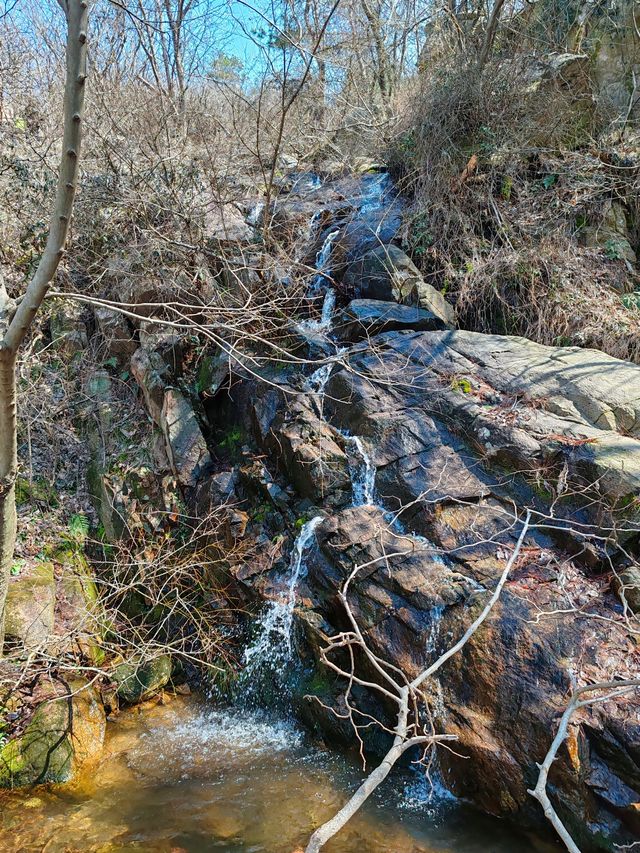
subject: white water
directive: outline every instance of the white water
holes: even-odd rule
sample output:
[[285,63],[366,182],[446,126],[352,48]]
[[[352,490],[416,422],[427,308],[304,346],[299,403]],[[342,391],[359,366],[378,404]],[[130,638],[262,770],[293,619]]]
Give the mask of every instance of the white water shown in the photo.
[[354,461],[353,456],[349,456],[349,466],[352,483],[352,503],[354,507],[366,505],[375,505],[375,486],[376,468],[360,436],[352,436],[344,434],[345,443],[355,450],[356,461]]
[[431,623],[425,646],[425,652],[427,655],[431,655],[435,653],[444,611],[444,606],[440,604],[433,606],[430,612],[431,619]]
[[359,208],[361,213],[369,213],[377,211],[383,205],[384,197],[390,186],[390,178],[387,172],[382,172],[377,175],[370,182]]
[[277,671],[281,671],[293,658],[292,629],[297,587],[299,579],[306,571],[305,560],[307,549],[314,538],[316,529],[322,520],[322,516],[317,516],[304,524],[296,540],[291,558],[289,575],[285,596],[280,599],[275,599],[269,603],[258,623],[257,634],[252,644],[245,649],[244,656],[245,669],[242,677],[252,676],[263,664],[269,664]]
[[[259,621],[256,637],[244,654],[245,676],[254,677],[265,667],[285,677],[293,658],[292,630],[298,583],[306,569],[305,558],[322,517],[315,517],[303,526],[293,548],[286,595],[269,603]],[[352,487],[352,506],[376,506],[376,467],[365,442],[361,437],[342,433],[347,447]],[[313,332],[327,332],[331,330],[337,295],[335,289],[327,286],[333,244],[340,232],[336,229],[328,234],[316,258],[316,274],[311,288],[314,293],[326,288],[321,317],[316,321],[305,321],[300,327]],[[307,379],[305,385],[306,390],[315,395],[321,404],[334,366],[345,350],[339,350],[335,357],[315,370]],[[360,207],[362,213],[372,213],[380,208],[389,183],[388,175],[382,173],[369,183]],[[436,650],[444,607],[436,606],[433,610],[428,634],[425,639],[425,654],[432,655]],[[420,550],[429,551],[435,559],[440,560],[434,545],[425,538],[405,531],[397,518],[390,524],[393,530],[413,539]]]
[[321,405],[325,394],[326,386],[331,376],[334,367],[340,360],[342,356],[346,351],[346,348],[339,348],[336,352],[334,357],[318,368],[306,379],[304,387],[308,391],[316,395],[319,404]]
[[311,291],[316,292],[322,288],[327,282],[326,274],[329,272],[329,264],[334,242],[340,233],[340,229],[335,229],[328,234],[325,239],[321,248],[316,256],[315,268],[317,273],[311,286]]

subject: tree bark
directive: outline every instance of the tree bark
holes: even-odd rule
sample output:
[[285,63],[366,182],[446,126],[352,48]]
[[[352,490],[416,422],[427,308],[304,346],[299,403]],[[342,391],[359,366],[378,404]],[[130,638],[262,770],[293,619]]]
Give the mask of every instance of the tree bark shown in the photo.
[[16,407],[15,360],[10,357],[1,357],[0,362],[0,656],[4,638],[5,604],[15,545],[17,524],[15,498],[15,482],[17,470]]
[[67,19],[66,70],[64,105],[64,124],[61,161],[54,207],[45,248],[37,268],[17,306],[8,297],[4,284],[0,281],[0,658],[4,639],[5,608],[7,591],[14,551],[16,534],[15,480],[17,473],[16,368],[17,353],[52,282],[63,254],[69,230],[78,177],[86,75],[88,6],[88,0],[57,0]]

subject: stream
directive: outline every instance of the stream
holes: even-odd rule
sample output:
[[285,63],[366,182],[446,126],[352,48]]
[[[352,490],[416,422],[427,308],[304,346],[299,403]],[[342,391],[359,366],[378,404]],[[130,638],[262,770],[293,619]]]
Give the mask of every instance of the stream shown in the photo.
[[[168,705],[145,706],[125,712],[109,728],[104,758],[97,771],[84,773],[74,784],[3,795],[0,799],[0,851],[10,853],[202,853],[213,850],[229,853],[291,853],[306,842],[313,828],[332,815],[361,780],[361,768],[347,759],[313,745],[290,720],[238,708],[215,709],[195,697],[173,699]],[[326,848],[328,853],[530,853],[544,849],[506,826],[442,794],[429,803],[427,784],[419,774],[406,770],[397,772],[357,816]]]
[[[47,787],[0,796],[0,852],[5,853],[134,853],[203,853],[220,849],[229,853],[292,853],[305,844],[314,828],[333,815],[362,779],[362,768],[345,756],[330,752],[309,740],[291,718],[283,702],[281,710],[259,710],[249,685],[269,670],[284,686],[297,658],[292,637],[298,580],[306,573],[305,558],[315,543],[315,531],[323,516],[315,516],[303,525],[296,540],[280,598],[269,602],[254,624],[254,636],[244,652],[244,690],[240,690],[234,706],[221,708],[196,697],[168,697],[165,704],[148,704],[126,711],[109,724],[104,757],[98,768],[79,777],[72,785]],[[430,785],[422,772],[405,767],[397,770],[326,849],[330,853],[527,853],[548,848],[457,800],[437,784]],[[307,329],[330,337],[336,297],[330,278],[332,250],[341,232],[330,227],[321,238],[310,293],[323,297],[321,316],[304,322]],[[375,468],[363,438],[344,434],[352,480],[353,506],[376,503]],[[366,178],[359,211],[363,223],[376,235],[382,223],[384,198],[389,186],[386,174]],[[321,401],[334,364],[330,360],[307,377],[307,390]],[[432,544],[416,535],[417,546],[433,553]],[[426,639],[426,651],[434,651],[436,634]],[[343,353],[336,345],[336,359]]]

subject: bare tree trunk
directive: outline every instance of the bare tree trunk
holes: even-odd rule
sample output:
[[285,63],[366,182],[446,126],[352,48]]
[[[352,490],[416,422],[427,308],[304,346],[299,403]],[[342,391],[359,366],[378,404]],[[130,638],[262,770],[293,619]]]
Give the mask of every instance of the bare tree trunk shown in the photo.
[[367,18],[371,31],[377,64],[375,76],[382,102],[384,117],[389,120],[391,114],[391,104],[393,83],[389,57],[382,30],[382,23],[379,14],[375,12],[366,0],[361,0],[363,10]]
[[505,0],[496,0],[493,7],[488,21],[485,35],[478,59],[478,71],[482,71],[488,60],[495,41],[500,17]]
[[15,482],[17,469],[15,360],[10,357],[0,357],[0,653],[4,637],[5,603],[15,544],[17,524],[15,498]]
[[0,281],[0,657],[4,638],[5,605],[16,536],[15,481],[17,470],[16,395],[15,370],[18,350],[50,286],[62,257],[69,230],[78,177],[86,73],[88,6],[87,0],[57,0],[67,19],[66,74],[64,105],[64,126],[61,161],[54,208],[44,251],[34,275],[16,306],[8,298],[4,284]]

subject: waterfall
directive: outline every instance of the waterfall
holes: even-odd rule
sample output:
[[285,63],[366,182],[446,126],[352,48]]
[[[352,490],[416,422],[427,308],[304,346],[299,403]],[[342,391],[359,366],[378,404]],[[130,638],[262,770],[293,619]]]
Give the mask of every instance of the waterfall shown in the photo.
[[333,368],[347,350],[347,347],[341,347],[336,350],[335,356],[323,364],[307,377],[304,386],[306,390],[317,395],[321,398],[324,396],[326,386],[331,375]]
[[359,208],[360,213],[370,213],[379,210],[383,203],[385,194],[389,188],[390,180],[388,173],[382,172],[375,176],[367,188],[364,195]]
[[260,669],[266,666],[276,672],[282,672],[284,668],[293,658],[292,629],[297,587],[299,579],[306,572],[305,559],[307,550],[323,517],[316,516],[302,526],[294,546],[289,569],[289,577],[284,597],[270,602],[259,620],[257,634],[253,642],[245,649],[244,656],[245,669],[243,675],[243,679],[249,676],[258,675]]
[[425,646],[425,654],[430,655],[435,654],[438,639],[439,639],[440,628],[444,611],[444,605],[440,604],[436,604],[431,610],[429,615],[431,619],[431,623]]
[[327,276],[323,274],[327,272],[332,250],[333,242],[340,233],[340,229],[335,229],[327,235],[319,251],[316,256],[315,268],[317,272],[311,287],[312,292],[317,291],[325,285]]
[[337,297],[335,289],[329,285],[326,276],[331,255],[333,242],[340,233],[339,228],[328,234],[316,256],[315,268],[317,272],[310,289],[311,294],[316,294],[325,289],[325,293],[320,320],[307,320],[297,325],[300,330],[315,333],[330,331]]
[[352,483],[352,503],[354,507],[375,504],[375,484],[376,468],[360,437],[344,435],[346,444],[354,448],[358,461],[354,464],[353,458],[349,457],[349,466]]

